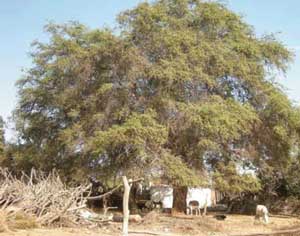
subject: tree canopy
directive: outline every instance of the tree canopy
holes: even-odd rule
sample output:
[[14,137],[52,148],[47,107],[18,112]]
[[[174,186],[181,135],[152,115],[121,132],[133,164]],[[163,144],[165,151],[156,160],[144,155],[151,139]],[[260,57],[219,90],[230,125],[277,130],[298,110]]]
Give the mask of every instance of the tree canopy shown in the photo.
[[123,174],[133,176],[162,177],[173,183],[187,185],[197,185],[205,183],[210,173],[215,173],[217,187],[224,188],[233,179],[222,177],[219,171],[221,167],[243,181],[237,192],[260,189],[259,180],[251,175],[246,176],[233,169],[250,168],[259,175],[267,165],[281,172],[297,157],[300,123],[299,109],[295,107],[272,78],[277,73],[284,73],[293,57],[292,53],[272,35],[258,37],[250,26],[239,16],[220,3],[195,0],[158,0],[151,3],[141,3],[133,9],[121,13],[118,17],[118,30],[102,29],[90,29],[76,22],[61,25],[49,24],[44,27],[50,36],[48,43],[34,42],[32,53],[33,65],[18,82],[19,102],[14,114],[20,139],[19,153],[23,158],[16,158],[16,166],[22,167],[24,160],[31,165],[49,171],[54,168],[60,170],[66,178],[79,180],[90,173],[109,181]]
[[2,117],[0,115],[0,157],[1,159],[4,158],[5,144],[4,129],[4,121]]

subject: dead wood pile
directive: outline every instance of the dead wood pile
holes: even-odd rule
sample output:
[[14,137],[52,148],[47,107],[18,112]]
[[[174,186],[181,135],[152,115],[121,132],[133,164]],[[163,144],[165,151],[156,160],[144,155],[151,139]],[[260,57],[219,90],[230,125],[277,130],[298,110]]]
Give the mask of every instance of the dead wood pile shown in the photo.
[[38,223],[42,225],[51,225],[56,224],[66,226],[82,224],[95,224],[95,222],[90,221],[81,215],[82,210],[85,206],[89,194],[90,186],[88,184],[70,188],[63,183],[56,172],[46,175],[36,171],[32,170],[29,176],[23,173],[21,177],[17,178],[11,174],[7,169],[0,169],[0,210],[8,212],[11,214],[24,214],[36,217]]

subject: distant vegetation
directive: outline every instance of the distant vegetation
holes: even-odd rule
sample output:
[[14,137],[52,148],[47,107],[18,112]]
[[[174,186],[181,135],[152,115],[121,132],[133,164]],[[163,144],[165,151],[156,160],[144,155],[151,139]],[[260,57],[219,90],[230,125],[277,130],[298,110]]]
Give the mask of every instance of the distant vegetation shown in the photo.
[[299,137],[300,133],[300,111],[292,103],[273,78],[278,73],[284,73],[293,57],[292,53],[271,35],[257,37],[253,29],[239,16],[220,3],[194,0],[160,0],[152,3],[141,3],[136,8],[121,13],[118,18],[118,29],[90,29],[79,23],[70,23],[61,25],[49,24],[44,27],[50,36],[48,43],[34,42],[32,52],[33,65],[18,82],[19,102],[14,113],[19,142],[6,146],[4,154],[2,132],[0,148],[2,164],[16,173],[22,170],[28,172],[33,167],[49,172],[55,167],[67,182],[80,182],[90,174],[109,184],[122,175],[160,179],[176,185],[207,185],[210,178],[214,186],[232,197],[245,193],[263,192],[265,197],[277,195],[282,196],[296,195],[300,193]]

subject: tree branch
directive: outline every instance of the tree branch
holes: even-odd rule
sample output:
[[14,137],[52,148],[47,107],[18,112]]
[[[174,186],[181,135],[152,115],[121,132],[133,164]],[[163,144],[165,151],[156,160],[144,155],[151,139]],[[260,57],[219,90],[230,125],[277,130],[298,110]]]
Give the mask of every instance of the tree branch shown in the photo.
[[[108,192],[105,193],[101,195],[90,197],[85,198],[88,200],[99,200],[110,195],[116,191],[124,185],[122,184],[120,184],[118,185]],[[129,183],[133,183],[142,181],[144,180],[143,178],[139,178],[135,180],[129,180]]]

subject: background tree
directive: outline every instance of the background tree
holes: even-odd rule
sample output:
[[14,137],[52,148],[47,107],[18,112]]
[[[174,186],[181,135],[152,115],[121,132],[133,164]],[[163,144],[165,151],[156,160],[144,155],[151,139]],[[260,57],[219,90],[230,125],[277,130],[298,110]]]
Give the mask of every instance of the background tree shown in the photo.
[[225,199],[229,204],[227,212],[231,212],[232,208],[234,204],[234,201],[243,199],[247,194],[251,194],[259,192],[261,189],[261,184],[258,178],[253,178],[253,175],[250,173],[246,173],[242,166],[238,166],[235,162],[230,161],[229,163],[225,164],[221,162],[217,163],[216,169],[213,176],[214,187],[220,191],[225,194]]
[[0,158],[2,159],[4,157],[5,153],[4,154],[5,148],[5,142],[4,131],[5,133],[4,129],[4,126],[5,124],[3,119],[0,115]]
[[[227,181],[218,171],[220,162],[227,171],[234,165],[251,168],[259,175],[266,165],[283,172],[291,161],[291,151],[299,152],[295,148],[299,139],[299,113],[272,78],[277,72],[284,73],[293,55],[272,36],[257,37],[252,28],[242,18],[219,3],[194,0],[160,0],[152,3],[141,3],[135,8],[122,13],[118,16],[119,34],[107,29],[91,30],[78,23],[60,25],[50,24],[45,27],[51,38],[48,43],[35,42],[32,56],[34,65],[18,83],[20,100],[14,115],[19,133],[22,160],[28,160],[29,164],[48,171],[56,167],[69,180],[79,180],[88,173],[94,173],[104,180],[111,181],[122,175],[133,176],[162,177],[173,183],[187,185],[202,184],[209,174],[213,173]],[[233,182],[240,191],[257,191],[258,185],[251,190],[247,184],[240,185],[240,181],[245,182],[245,176],[233,171],[232,175],[238,180]],[[256,183],[256,177],[247,176],[247,181]]]

